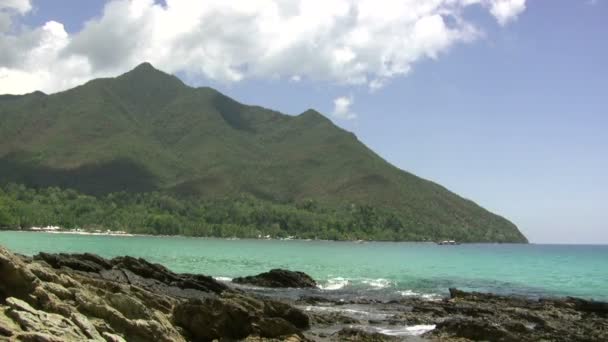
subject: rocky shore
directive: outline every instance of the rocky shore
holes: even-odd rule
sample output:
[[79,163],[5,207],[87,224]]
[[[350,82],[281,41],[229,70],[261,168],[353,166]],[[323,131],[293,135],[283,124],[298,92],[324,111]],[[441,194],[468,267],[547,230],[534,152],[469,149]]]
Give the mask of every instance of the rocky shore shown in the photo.
[[38,254],[32,258],[14,254],[0,246],[0,341],[231,341],[235,340],[256,341],[499,341],[608,341],[608,304],[573,298],[535,300],[467,292],[451,289],[449,298],[434,300],[410,297],[388,302],[381,302],[363,298],[350,299],[325,297],[322,291],[306,292],[294,299],[272,289],[261,292],[242,284],[252,284],[256,286],[314,288],[315,281],[304,273],[275,270],[256,276],[234,279],[238,284],[221,282],[205,275],[177,274],[160,265],[132,257],[106,259],[90,254]]

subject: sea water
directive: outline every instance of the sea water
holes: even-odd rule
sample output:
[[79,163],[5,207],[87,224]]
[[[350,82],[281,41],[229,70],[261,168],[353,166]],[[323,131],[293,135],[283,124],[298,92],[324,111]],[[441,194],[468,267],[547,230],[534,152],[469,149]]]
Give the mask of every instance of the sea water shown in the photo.
[[238,276],[257,274],[275,268],[282,268],[306,272],[318,281],[325,295],[394,298],[413,296],[422,296],[431,299],[447,295],[449,287],[478,291],[534,297],[571,296],[608,301],[608,246],[576,245],[465,244],[453,246],[442,246],[430,243],[385,242],[334,242],[330,241],[230,240],[206,238],[137,236],[101,236],[58,234],[39,232],[0,232],[0,244],[17,253],[33,255],[39,252],[93,253],[108,257],[127,255],[144,258],[163,265],[176,272],[201,273],[226,281]]

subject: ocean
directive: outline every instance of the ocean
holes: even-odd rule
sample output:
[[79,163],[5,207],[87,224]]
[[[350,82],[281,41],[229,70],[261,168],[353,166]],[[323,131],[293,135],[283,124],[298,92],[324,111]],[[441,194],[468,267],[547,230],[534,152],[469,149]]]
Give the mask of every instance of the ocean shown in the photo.
[[132,236],[101,236],[6,231],[0,233],[0,244],[17,253],[33,255],[39,252],[93,253],[106,257],[130,255],[161,264],[176,272],[201,273],[226,281],[238,276],[253,275],[275,268],[282,268],[306,272],[317,280],[324,295],[339,297],[366,297],[386,300],[409,296],[420,296],[432,299],[447,295],[449,287],[455,287],[466,290],[518,295],[535,298],[540,297],[572,296],[590,299],[608,301],[608,246],[574,245],[465,244],[453,246],[441,246],[429,243],[385,242],[350,242],[283,240],[231,240],[207,238]]

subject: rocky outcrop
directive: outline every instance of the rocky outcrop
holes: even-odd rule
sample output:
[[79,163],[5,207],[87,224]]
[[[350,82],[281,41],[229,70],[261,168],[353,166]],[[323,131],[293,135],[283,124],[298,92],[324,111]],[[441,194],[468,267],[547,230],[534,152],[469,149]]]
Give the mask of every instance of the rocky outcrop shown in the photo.
[[90,254],[39,254],[32,259],[18,256],[0,247],[0,341],[3,337],[21,341],[208,341],[216,339],[266,339],[288,337],[295,341],[304,339],[302,331],[310,326],[308,316],[300,310],[285,303],[233,290],[209,277],[201,275],[177,274],[158,264],[153,264],[141,259],[122,257],[109,260]]
[[[608,341],[607,303],[574,298],[546,299],[535,300],[527,298],[450,290],[450,297],[439,300],[426,300],[422,298],[407,298],[385,302],[362,297],[342,298],[324,298],[324,291],[295,289],[278,290],[232,288],[207,276],[175,273],[162,266],[142,259],[123,257],[108,260],[91,254],[41,254],[31,258],[15,255],[0,247],[0,340],[21,341],[189,341],[242,340],[251,342],[274,341],[404,341],[409,328],[428,331],[420,338],[433,341]],[[277,300],[279,293],[303,293],[301,298]],[[256,295],[257,291],[273,294],[273,298]]]
[[263,287],[278,288],[316,288],[317,284],[315,280],[308,275],[302,272],[292,271],[280,269],[273,269],[273,270],[253,276],[235,278],[231,281],[238,284],[245,284]]

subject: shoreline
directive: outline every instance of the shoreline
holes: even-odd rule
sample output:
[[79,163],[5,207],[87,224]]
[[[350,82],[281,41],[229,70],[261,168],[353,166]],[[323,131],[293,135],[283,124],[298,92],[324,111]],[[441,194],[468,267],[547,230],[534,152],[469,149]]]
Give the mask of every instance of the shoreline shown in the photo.
[[149,234],[129,233],[125,231],[112,231],[108,230],[99,232],[77,231],[66,229],[53,230],[33,229],[5,229],[0,231],[44,233],[98,236],[113,236],[136,237],[168,237],[191,238],[209,239],[230,240],[276,241],[288,241],[311,242],[342,242],[359,244],[374,243],[378,242],[383,243],[404,243],[437,245],[446,247],[464,245],[492,244],[501,245],[537,245],[536,243],[508,242],[459,242],[456,244],[447,244],[443,245],[438,241],[398,240],[400,241],[388,240],[345,240],[307,239],[295,237],[282,238],[270,237],[262,237],[258,238],[252,237],[246,237],[242,238],[236,237],[195,236],[178,234],[170,235],[159,235]]
[[[246,286],[229,282],[220,282],[204,275],[175,273],[160,265],[127,256],[107,259],[91,254],[54,254],[40,253],[32,258],[16,255],[1,247],[0,248],[0,313],[0,336],[18,339],[46,334],[62,340],[91,339],[101,341],[145,340],[176,341],[227,339],[241,339],[254,342],[284,340],[295,341],[407,341],[414,337],[418,341],[463,341],[484,340],[529,341],[538,340],[599,341],[608,339],[608,303],[569,297],[531,299],[449,289],[450,296],[434,300],[412,296],[398,300],[380,301],[367,297],[333,298],[327,294],[301,294],[294,297],[286,296],[292,287],[319,287],[305,273],[277,270],[241,279]],[[274,273],[286,274],[272,280],[282,282],[291,277],[297,282],[269,286],[259,283]],[[257,285],[253,290],[248,284]]]

